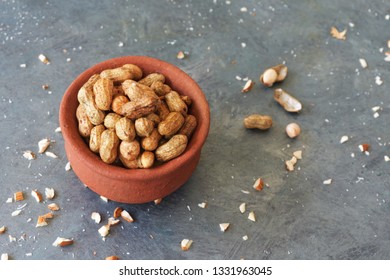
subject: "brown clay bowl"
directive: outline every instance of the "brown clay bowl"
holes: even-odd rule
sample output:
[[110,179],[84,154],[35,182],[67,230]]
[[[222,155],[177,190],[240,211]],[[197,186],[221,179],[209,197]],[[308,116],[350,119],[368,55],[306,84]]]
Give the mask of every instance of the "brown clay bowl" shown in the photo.
[[[82,73],[73,81],[66,91],[60,104],[59,119],[65,143],[65,150],[73,170],[80,180],[92,190],[98,194],[114,201],[135,204],[149,202],[166,196],[174,192],[190,178],[199,161],[202,147],[208,135],[210,123],[210,112],[208,103],[201,89],[193,79],[177,67],[168,63],[154,58],[142,56],[127,56],[107,60],[93,66]],[[100,157],[91,151],[78,132],[78,122],[76,118],[76,109],[78,105],[77,94],[82,85],[94,74],[99,73],[105,69],[114,68],[128,63],[135,64],[142,68],[145,74],[156,72],[162,73],[166,78],[167,83],[175,90],[190,97],[193,101],[189,112],[197,118],[198,125],[189,142],[185,152],[173,160],[149,169],[127,169],[121,166],[109,165],[103,162]]]

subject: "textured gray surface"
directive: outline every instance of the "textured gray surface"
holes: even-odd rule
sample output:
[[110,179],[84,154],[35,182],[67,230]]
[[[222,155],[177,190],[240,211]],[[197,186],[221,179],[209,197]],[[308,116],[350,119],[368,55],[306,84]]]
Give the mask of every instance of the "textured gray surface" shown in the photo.
[[[389,62],[384,61],[388,38],[390,6],[389,1],[293,1],[189,1],[34,1],[4,1],[0,1],[0,94],[1,98],[0,224],[7,226],[7,232],[0,236],[0,253],[8,253],[12,259],[102,259],[110,254],[125,259],[390,259],[389,162],[384,162],[384,156],[389,155],[390,133]],[[53,132],[58,126],[58,108],[64,91],[76,76],[91,65],[109,58],[125,55],[148,55],[173,63],[191,75],[205,92],[211,108],[211,129],[197,171],[180,190],[163,200],[162,204],[127,205],[111,202],[105,203],[95,193],[84,187],[73,173],[63,170],[67,162],[61,134]],[[305,107],[299,115],[287,114],[272,99],[273,89],[265,89],[256,80],[265,68],[285,61],[289,68],[289,76],[280,86],[301,100]],[[136,218],[135,224],[122,223],[103,241],[96,230],[100,227],[89,218],[93,211],[101,213],[105,222],[116,206],[123,206]],[[54,201],[61,207],[47,227],[35,228],[37,216],[47,212],[46,203],[37,204],[30,194],[32,188],[43,192],[46,187],[53,187],[58,194]],[[242,125],[243,118],[250,113],[271,114],[275,125],[267,132],[246,131]],[[31,162],[22,157],[23,150],[37,151],[37,142],[46,136],[55,141],[49,149],[60,157],[54,160],[41,154]],[[303,149],[303,158],[294,172],[287,173],[283,161],[290,158],[293,151]],[[286,137],[283,127],[294,120],[303,128],[299,138],[292,140]],[[329,29],[334,25],[340,29],[348,28],[347,38],[344,42],[330,37]],[[74,245],[62,249],[51,246],[57,236],[75,239]],[[255,79],[256,86],[246,95],[239,92],[244,84],[235,77]],[[257,221],[253,223],[237,210],[241,202],[247,202],[247,209],[256,213]],[[261,192],[254,191],[251,186],[257,177],[262,177],[270,185]],[[17,190],[25,191],[26,200],[22,202],[4,203]],[[195,241],[188,252],[181,251],[180,242],[184,237]],[[361,154],[357,146],[362,143],[371,143],[370,155]],[[51,65],[44,65],[37,58],[41,52],[51,60]],[[231,222],[229,231],[221,233],[218,223]],[[175,55],[181,50],[190,53],[186,59],[178,60]],[[12,211],[26,203],[20,216],[11,217]],[[362,70],[358,58],[366,58],[369,67]],[[379,117],[373,118],[373,106],[380,106]],[[342,135],[348,135],[351,139],[343,144],[338,143]],[[384,80],[381,87],[374,82],[378,75]],[[206,210],[197,206],[204,201],[209,202]],[[322,185],[327,178],[333,178],[332,185]],[[45,83],[50,85],[49,92],[40,88]],[[10,243],[9,235],[17,239]],[[247,242],[241,239],[248,234]]]

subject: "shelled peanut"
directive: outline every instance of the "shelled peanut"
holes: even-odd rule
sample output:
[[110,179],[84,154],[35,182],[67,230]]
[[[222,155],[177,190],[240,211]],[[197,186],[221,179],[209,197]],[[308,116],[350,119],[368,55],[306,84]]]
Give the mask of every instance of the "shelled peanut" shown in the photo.
[[119,163],[128,168],[150,168],[159,163],[164,163],[181,155],[186,149],[188,143],[197,125],[197,118],[190,114],[189,108],[192,103],[191,98],[179,93],[166,84],[164,74],[154,73],[144,76],[142,69],[136,65],[126,64],[117,68],[104,70],[99,74],[93,75],[80,89],[78,93],[79,104],[76,115],[80,135],[88,142],[91,151],[98,154],[104,163],[111,164]]

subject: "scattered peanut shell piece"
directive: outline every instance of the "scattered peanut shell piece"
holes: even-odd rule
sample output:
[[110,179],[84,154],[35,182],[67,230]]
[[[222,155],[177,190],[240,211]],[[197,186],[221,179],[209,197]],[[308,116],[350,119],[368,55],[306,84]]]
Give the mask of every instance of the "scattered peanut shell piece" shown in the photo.
[[0,260],[5,261],[5,260],[9,260],[9,257],[7,253],[3,253],[2,255],[1,253],[1,257]]
[[220,229],[223,233],[224,232],[229,228],[230,224],[231,223],[221,223],[220,225],[219,223]]
[[72,245],[74,243],[73,239],[64,238],[60,237],[57,237],[57,238],[52,245],[56,247],[62,247]]
[[39,148],[38,152],[41,154],[44,153],[49,146],[50,144],[50,140],[47,138],[45,138],[41,140],[38,143],[38,150]]
[[52,158],[58,158],[58,156],[52,152],[47,151],[46,150],[45,155]]
[[362,144],[361,144],[358,146],[361,152],[368,152],[370,148],[370,145],[366,143]]
[[113,213],[113,217],[115,218],[119,218],[121,215],[121,211],[122,213],[123,209],[122,207],[116,207]]
[[206,208],[207,207],[207,203],[205,202],[201,202],[203,203],[199,203],[198,206],[201,208]]
[[16,237],[12,236],[13,235],[8,235],[9,241],[10,242],[16,242]]
[[375,83],[379,86],[383,84],[383,81],[380,76],[376,76],[375,79]]
[[54,198],[55,196],[55,190],[52,188],[45,188],[45,193],[46,199],[50,200]]
[[33,151],[27,150],[23,152],[23,157],[29,160],[32,160],[36,158],[36,157],[35,153],[31,152]]
[[289,171],[293,171],[294,169],[294,167],[297,162],[297,158],[294,156],[289,160],[285,161],[286,169]]
[[39,54],[38,58],[42,63],[46,64],[50,64],[50,62],[48,58],[43,54]]
[[339,40],[345,40],[346,38],[347,29],[346,29],[342,31],[341,32],[337,30],[337,28],[333,26],[332,28],[331,26],[330,35],[333,37]]
[[390,157],[386,155],[384,157],[384,161],[387,162],[389,162],[390,161]]
[[177,54],[177,58],[180,59],[184,59],[185,57],[185,53],[183,51],[179,51]]
[[297,158],[298,160],[302,159],[302,150],[298,150],[294,152],[293,151],[293,156]]
[[241,203],[239,207],[239,209],[241,213],[245,213],[246,209],[246,203]]
[[35,190],[33,190],[32,189],[31,194],[35,199],[38,203],[42,202],[43,198],[42,199],[42,195],[39,191]]
[[185,239],[184,238],[181,242],[181,249],[184,251],[188,251],[190,248],[193,242],[193,240]]
[[22,211],[23,210],[19,209],[14,211],[11,213],[11,216],[16,217],[14,216],[18,216]]
[[341,144],[347,142],[349,139],[349,137],[345,135],[341,137],[340,142]]
[[115,255],[111,255],[113,256],[109,256],[104,259],[106,260],[119,260],[119,257]]
[[17,191],[19,192],[15,192],[14,195],[14,200],[16,201],[20,201],[24,200],[24,195],[22,191]]
[[50,203],[52,204],[48,204],[48,206],[47,206],[49,210],[53,211],[57,211],[60,210],[59,206],[55,203]]
[[364,58],[360,58],[359,61],[360,64],[362,68],[367,68],[368,66],[367,62]]
[[6,228],[7,227],[3,226],[1,227],[0,228],[0,234],[4,234],[6,230]]
[[99,224],[101,221],[101,215],[97,212],[92,212],[91,215],[91,219],[95,221],[95,223]]
[[43,227],[48,225],[47,221],[46,223],[46,218],[43,216],[38,216],[38,218],[37,222],[36,227]]
[[122,210],[120,214],[122,218],[126,221],[130,223],[134,222],[134,220],[132,216],[127,212],[129,211],[123,210]]
[[70,162],[67,162],[65,166],[65,171],[70,171],[71,170],[71,166]]
[[245,235],[241,238],[245,241],[249,240],[248,239],[248,236],[246,235]]
[[155,205],[159,205],[162,201],[162,198],[159,198],[154,200]]
[[241,91],[241,92],[246,93],[250,91],[254,85],[255,84],[251,79],[247,81]]
[[50,212],[41,216],[44,217],[46,219],[52,219],[54,217],[53,213]]
[[325,185],[330,185],[332,183],[332,179],[326,179],[328,180],[324,180],[323,183]]
[[120,223],[120,220],[116,219],[112,217],[111,216],[108,220],[108,225],[110,226],[114,226]]
[[255,182],[253,186],[254,189],[258,191],[261,191],[262,190],[264,186],[264,182],[262,178],[258,178]]
[[252,211],[248,214],[248,219],[254,222],[256,221],[255,213]]
[[98,230],[99,234],[103,237],[105,237],[109,234],[110,230],[110,226],[108,225],[104,225]]
[[300,101],[279,87],[278,89],[275,89],[274,94],[274,99],[288,112],[297,112],[301,111],[302,107],[302,105]]

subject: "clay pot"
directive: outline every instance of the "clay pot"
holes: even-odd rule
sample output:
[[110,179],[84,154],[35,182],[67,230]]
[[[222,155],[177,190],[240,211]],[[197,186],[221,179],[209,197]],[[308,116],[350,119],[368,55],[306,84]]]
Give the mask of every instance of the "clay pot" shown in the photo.
[[[194,80],[176,66],[157,59],[143,56],[129,56],[110,59],[97,64],[82,73],[74,80],[66,91],[61,102],[59,115],[61,128],[65,143],[65,150],[74,172],[85,185],[98,194],[114,201],[125,203],[146,203],[166,196],[177,190],[190,178],[199,161],[202,147],[208,135],[210,123],[210,112],[208,103],[201,89]],[[78,132],[78,123],[76,117],[76,109],[78,105],[77,95],[78,91],[91,75],[98,73],[105,69],[118,67],[127,63],[135,64],[142,68],[144,75],[154,72],[162,73],[166,78],[166,82],[175,90],[190,97],[193,101],[189,111],[197,118],[198,125],[189,142],[185,152],[180,156],[170,161],[150,169],[127,169],[121,166],[109,165],[103,162],[97,155],[90,151],[87,145]]]

